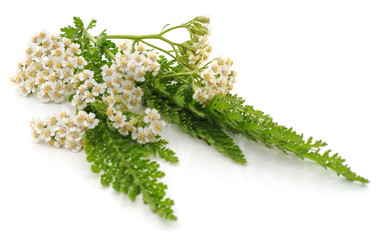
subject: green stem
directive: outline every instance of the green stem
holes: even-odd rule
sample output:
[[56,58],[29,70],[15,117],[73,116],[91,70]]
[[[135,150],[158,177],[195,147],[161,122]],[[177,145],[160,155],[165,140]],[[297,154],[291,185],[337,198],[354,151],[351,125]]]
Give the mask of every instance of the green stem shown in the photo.
[[130,111],[129,110],[127,106],[121,99],[117,97],[118,98],[114,98],[116,99],[116,103],[120,104],[124,107],[126,111]]
[[162,76],[160,79],[171,77],[182,76],[193,75],[197,75],[197,72],[195,71],[191,71],[193,72],[184,72],[171,74]]
[[173,27],[170,28],[161,32],[160,34],[161,36],[170,31],[175,30],[173,29],[183,28],[187,28],[187,25],[183,24],[181,25],[180,25]]
[[[82,28],[84,34],[89,40],[95,44],[97,43],[97,41],[88,31],[84,26],[83,29]],[[103,48],[104,53],[110,58],[114,60],[115,62],[115,57],[113,53],[111,53],[109,49],[105,48]]]
[[175,59],[175,57],[169,52],[171,51],[167,51],[154,45],[147,42],[143,40],[139,40],[142,42],[147,45],[151,47],[159,50],[167,54],[173,58]]
[[[181,45],[177,43],[175,43],[167,39],[160,34],[149,34],[147,35],[107,35],[107,39],[123,39],[138,40],[140,41],[144,39],[158,39],[163,41],[169,44],[173,49],[175,53],[176,54],[175,59],[179,56],[178,52],[175,47],[177,45]],[[166,53],[169,51],[163,50]]]
[[135,40],[148,39],[159,39],[163,36],[159,34],[149,34],[147,35],[107,35],[107,39],[131,39]]

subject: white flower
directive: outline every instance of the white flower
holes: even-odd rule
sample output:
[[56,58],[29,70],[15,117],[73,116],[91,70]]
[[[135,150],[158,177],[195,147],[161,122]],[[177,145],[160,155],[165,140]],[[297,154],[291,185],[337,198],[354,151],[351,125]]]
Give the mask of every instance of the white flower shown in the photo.
[[26,51],[24,52],[26,52],[26,56],[29,57],[31,57],[36,50],[36,49],[34,45],[29,45]]
[[41,132],[42,138],[43,138],[45,142],[49,142],[52,138],[51,137],[55,135],[55,131],[52,131],[54,130],[50,127],[48,126],[44,128],[43,128]]
[[146,69],[149,69],[152,63],[152,61],[148,58],[144,59],[144,60],[141,65]]
[[29,94],[30,93],[35,92],[37,85],[36,87],[36,82],[38,82],[34,79],[31,78],[25,81],[26,85],[26,88]]
[[36,130],[39,133],[41,133],[43,129],[47,123],[43,120],[39,119],[36,119],[32,121],[31,124],[32,129]]
[[85,65],[87,65],[87,61],[81,56],[79,56],[79,58],[78,56],[76,60],[77,66],[77,68],[81,69],[84,68]]
[[116,101],[114,95],[110,94],[112,95],[106,96],[108,97],[103,97],[103,100],[106,104],[111,106],[115,104]]
[[151,52],[147,52],[149,53],[147,54],[149,58],[152,62],[156,61],[158,57],[157,53],[153,52],[155,51],[149,51]]
[[110,117],[109,115],[110,120],[114,121],[113,126],[118,129],[120,127],[124,126],[126,122],[126,116],[121,113],[123,112],[117,111],[115,115],[116,116],[112,116]]
[[61,147],[66,145],[66,136],[64,135],[57,135],[55,138],[54,146],[57,147]]
[[71,139],[66,142],[65,147],[70,149],[74,152],[76,152],[80,151],[82,147],[81,140],[82,139],[76,140]]
[[80,54],[81,52],[80,45],[76,43],[72,43],[71,45],[70,43],[69,50],[75,55]]
[[41,102],[46,103],[50,101],[50,97],[48,93],[43,91],[39,91],[37,94],[38,99],[39,99]]
[[94,72],[89,70],[85,70],[79,74],[79,79],[82,81],[92,79],[94,75]]
[[43,140],[43,138],[41,132],[36,130],[37,129],[32,129],[32,135],[35,142],[39,142]]
[[69,117],[69,109],[65,107],[65,109],[64,107],[58,115],[58,120],[61,121],[64,119],[65,119]]
[[145,80],[145,75],[146,73],[144,68],[142,67],[138,67],[135,71],[135,80],[140,82],[144,82]]
[[160,115],[156,109],[152,109],[148,108],[145,110],[145,114],[146,112],[147,116],[145,116],[143,120],[145,123],[154,122],[155,122],[160,119]]
[[50,115],[52,116],[47,117],[48,121],[47,119],[49,125],[54,126],[58,123],[58,116],[55,114]]
[[105,92],[105,88],[103,84],[95,84],[93,88],[92,87],[92,92],[94,96],[99,96],[99,95],[104,93]]
[[87,89],[91,89],[92,88],[96,85],[97,85],[97,82],[92,78],[88,79],[90,80],[86,80],[84,84]]
[[116,66],[115,64],[112,64],[111,67],[107,67],[109,66],[105,64],[102,68],[101,66],[102,71],[102,75],[105,76],[113,76],[111,75],[115,74]]
[[128,64],[129,61],[128,61],[127,57],[121,57],[119,61],[117,61],[118,66],[119,66],[121,71],[123,72],[126,71]]
[[123,76],[123,75],[119,73],[115,73],[113,76],[113,82],[118,89],[120,87],[122,82],[124,81]]
[[23,83],[20,83],[18,87],[20,95],[24,97],[25,97],[29,94],[28,93],[26,85],[26,82],[21,82]]
[[60,103],[64,101],[64,96],[58,91],[54,91],[50,93],[50,99],[56,103]]
[[128,43],[130,42],[126,40],[122,42],[123,43],[118,44],[119,51],[120,50],[124,52],[130,49],[131,47],[130,43]]
[[79,82],[80,81],[79,76],[79,74],[74,74],[76,75],[73,75],[70,81],[72,84],[75,84]]
[[87,91],[84,93],[85,102],[90,103],[95,101],[95,96],[93,92]]
[[109,106],[106,111],[107,116],[108,114],[109,119],[113,118],[113,116],[116,112],[116,109],[111,106]]
[[150,69],[153,73],[152,72],[153,76],[156,76],[157,75],[160,68],[160,64],[158,63],[152,63],[150,67]]
[[47,50],[50,50],[53,43],[51,40],[52,39],[47,39],[42,42],[41,43],[42,47]]
[[42,31],[38,33],[38,38],[40,41],[41,42],[47,40],[49,38],[49,34],[44,31]]
[[145,128],[144,132],[146,137],[146,139],[148,142],[152,142],[156,140],[156,133],[153,129],[149,128]]
[[152,124],[148,127],[152,130],[157,134],[162,131],[163,127],[167,126],[166,125],[165,121],[157,121],[152,123],[150,123]]
[[69,68],[77,68],[77,63],[76,59],[72,58],[73,57],[68,57],[66,61],[63,62],[63,66]]
[[95,118],[95,114],[93,113],[89,113],[87,118],[86,119],[85,123],[84,121],[84,126],[89,127],[87,128],[92,129],[94,128],[98,125],[99,121],[99,120]]
[[65,50],[63,47],[59,47],[51,51],[51,55],[58,57],[62,57]]
[[121,99],[125,102],[127,102],[131,101],[132,92],[129,90],[124,90],[121,97],[123,98]]
[[75,105],[78,109],[82,109],[85,108],[87,104],[84,99],[82,95],[77,95],[77,94],[73,96],[72,102],[71,102],[74,107]]
[[88,116],[88,114],[84,111],[79,111],[75,118],[75,123],[79,126],[84,126],[84,122],[87,120]]
[[80,94],[83,95],[87,90],[87,86],[84,84],[80,85],[77,89],[76,94]]
[[56,132],[55,140],[58,136],[66,136],[67,132],[68,134],[69,129],[63,122],[59,122],[61,123],[54,129]]
[[40,60],[44,57],[45,53],[45,50],[43,48],[39,48],[38,50],[33,52],[32,56],[38,59],[39,60]]
[[204,80],[207,81],[212,80],[214,79],[214,75],[213,72],[207,69],[208,70],[203,71],[201,75]]
[[144,144],[148,142],[148,140],[144,130],[144,128],[140,127],[138,128],[133,130],[132,135],[132,139],[136,140],[139,143]]
[[193,94],[193,99],[194,99],[203,104],[204,103],[208,100],[208,95],[207,93],[202,90],[204,89],[199,88],[197,90],[196,88],[194,95]]
[[67,47],[71,45],[72,42],[71,39],[69,39],[65,37],[63,37],[62,40],[63,44]]
[[80,128],[75,127],[71,127],[73,128],[70,128],[68,134],[65,136],[67,136],[67,140],[80,140],[84,134],[84,130],[83,132]]
[[233,60],[231,58],[227,58],[225,62],[228,66],[232,66],[233,64]]
[[141,43],[140,42],[136,48],[136,52],[137,50],[138,52],[143,53],[146,49],[144,44]]
[[119,133],[125,136],[126,136],[131,132],[133,131],[134,127],[131,123],[127,122],[123,125],[124,126],[119,127],[118,132],[119,130]]
[[141,101],[141,99],[144,94],[144,93],[140,87],[135,87],[137,88],[133,88],[133,93],[135,97],[138,101]]

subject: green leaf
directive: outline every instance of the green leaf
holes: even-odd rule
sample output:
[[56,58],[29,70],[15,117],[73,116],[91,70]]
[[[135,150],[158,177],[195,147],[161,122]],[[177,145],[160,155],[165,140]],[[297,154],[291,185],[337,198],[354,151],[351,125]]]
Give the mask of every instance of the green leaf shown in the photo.
[[[165,175],[159,169],[159,165],[154,161],[144,158],[146,153],[153,154],[150,150],[150,146],[142,145],[133,141],[130,137],[123,136],[116,132],[110,131],[103,122],[100,122],[96,128],[86,131],[85,136],[86,145],[85,150],[87,154],[88,161],[92,163],[92,171],[101,174],[101,182],[104,186],[108,186],[112,185],[116,191],[120,191],[127,195],[133,201],[141,194],[145,203],[150,205],[152,211],[166,219],[173,220],[177,219],[172,210],[173,201],[165,197],[165,190],[168,187],[159,181]],[[163,141],[155,145],[162,145],[158,148],[166,152],[169,152],[160,147],[165,144]]]
[[229,158],[238,163],[245,164],[246,160],[241,150],[234,142],[232,138],[225,133],[219,125],[210,122],[205,119],[197,117],[191,112],[179,107],[174,107],[174,103],[170,100],[160,95],[154,90],[144,88],[144,93],[147,99],[146,103],[149,107],[157,109],[165,117],[167,121],[174,123],[180,127],[186,133],[204,140],[209,144],[214,146],[219,151]]
[[88,30],[94,28],[96,26],[96,22],[98,22],[94,19],[92,19],[88,26],[85,28]]
[[76,28],[78,29],[82,29],[84,25],[82,20],[80,19],[82,18],[77,17],[73,17],[74,23]]
[[280,125],[273,121],[271,117],[258,110],[255,110],[251,105],[246,105],[244,100],[236,95],[227,94],[226,96],[218,95],[213,98],[206,109],[206,117],[214,122],[220,123],[224,128],[237,134],[241,134],[254,141],[262,143],[270,148],[274,146],[286,153],[291,153],[296,155],[301,158],[306,158],[314,161],[326,168],[330,168],[347,179],[357,181],[368,184],[369,180],[357,175],[345,164],[345,160],[341,158],[338,154],[331,155],[329,150],[322,154],[318,153],[328,144],[320,140],[313,142],[313,138],[309,138],[305,140],[303,134],[296,133],[293,129]]
[[178,159],[175,153],[175,152],[170,149],[165,147],[168,143],[166,140],[162,139],[158,139],[157,141],[149,143],[148,146],[149,147],[153,150],[154,154],[157,154],[162,158],[169,162],[173,163],[177,163],[178,161]]

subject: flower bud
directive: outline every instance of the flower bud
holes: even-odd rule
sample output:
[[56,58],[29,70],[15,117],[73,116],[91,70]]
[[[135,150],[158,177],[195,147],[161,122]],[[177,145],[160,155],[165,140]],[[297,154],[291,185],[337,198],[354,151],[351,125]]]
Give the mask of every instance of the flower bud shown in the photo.
[[195,20],[204,24],[209,24],[210,20],[209,17],[203,16],[199,16],[194,19]]

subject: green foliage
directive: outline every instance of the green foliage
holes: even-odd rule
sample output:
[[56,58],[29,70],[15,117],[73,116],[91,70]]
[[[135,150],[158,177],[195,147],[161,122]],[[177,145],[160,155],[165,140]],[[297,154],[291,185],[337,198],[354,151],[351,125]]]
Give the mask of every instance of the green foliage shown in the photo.
[[[83,33],[84,24],[82,20],[78,17],[74,17],[74,26],[68,26],[61,29],[61,37],[65,37],[71,39],[72,42],[79,43],[81,51],[82,51],[81,56],[83,56],[88,63],[84,68],[94,72],[94,77],[97,82],[103,82],[102,76],[101,71],[102,73],[101,67],[105,65],[105,64],[110,65],[112,64],[112,59],[104,58],[103,53],[104,49],[108,49],[112,53],[114,54],[118,51],[115,44],[111,41],[106,39],[106,31],[104,30],[97,38],[96,44],[93,44]],[[96,25],[96,20],[93,19],[88,25],[86,29],[93,29]]]
[[174,162],[174,154],[169,150],[163,147],[166,143],[161,140],[152,146],[149,146],[136,143],[131,139],[108,129],[106,125],[101,121],[96,128],[89,130],[85,133],[85,139],[86,145],[85,150],[88,162],[92,163],[91,169],[95,173],[101,173],[101,183],[105,186],[111,186],[117,191],[128,195],[133,202],[140,193],[145,203],[150,205],[151,210],[166,219],[173,220],[177,219],[173,212],[172,207],[174,203],[171,199],[165,197],[165,191],[168,187],[159,181],[165,174],[159,170],[159,166],[157,163],[145,158],[155,153],[156,151]]
[[330,155],[331,149],[320,154],[320,150],[328,144],[320,140],[315,142],[311,136],[308,140],[304,139],[303,134],[298,134],[291,128],[287,128],[278,124],[269,116],[260,111],[256,110],[251,105],[246,105],[244,100],[236,95],[232,95],[228,94],[227,96],[217,95],[206,108],[206,116],[212,121],[219,123],[226,129],[242,135],[254,141],[262,143],[270,148],[274,146],[286,153],[292,153],[301,158],[307,158],[316,162],[325,168],[329,168],[348,179],[357,181],[368,184],[368,180],[356,174],[345,164],[345,160],[337,154]]
[[86,28],[87,30],[91,29],[95,27],[97,22],[95,19],[92,19],[91,21]]
[[[168,162],[174,163],[178,163],[178,159],[174,151],[173,151],[165,146],[169,143],[167,141],[163,139],[158,135],[156,137],[157,140],[144,145],[145,147],[149,149],[150,152],[157,156],[157,155]],[[106,115],[107,104],[102,101],[96,100],[85,108],[86,111],[95,113],[97,118],[101,120],[103,122],[107,124],[110,131],[117,132],[117,130],[113,128],[112,124],[109,123],[107,113]],[[136,115],[138,114],[134,115],[127,115],[127,117],[132,117]]]
[[[224,132],[218,124],[209,122],[205,119],[197,117],[191,112],[179,106],[175,105],[174,101],[170,100],[166,97],[158,94],[157,90],[149,89],[144,84],[143,88],[146,99],[146,104],[152,108],[156,108],[159,112],[163,114],[167,121],[175,124],[181,127],[184,132],[193,136],[204,140],[209,144],[214,146],[217,150],[237,163],[245,164],[246,160],[240,148],[234,143],[233,139]],[[181,87],[177,88],[181,90]]]
[[[103,54],[104,49],[107,49],[114,54],[118,53],[117,52],[116,45],[111,40],[107,40],[107,37],[106,30],[103,30],[96,38],[97,42],[96,40],[95,46],[96,46],[98,50],[101,55]],[[112,59],[109,59],[109,61],[112,61]],[[105,57],[107,57],[106,54]]]
[[[74,26],[68,26],[60,29],[62,33],[61,36],[64,37],[68,38],[72,40],[78,39],[82,37],[83,22],[79,17],[75,17],[73,18],[74,22]],[[92,20],[91,24],[89,25],[94,26],[92,22],[94,21]]]
[[[209,105],[205,108],[192,99],[194,86],[200,84],[197,80],[198,72],[190,73],[197,68],[186,64],[181,58],[186,58],[191,50],[189,41],[183,44],[177,45],[177,50],[183,55],[169,61],[165,56],[159,56],[160,69],[157,75],[147,74],[145,83],[135,83],[144,90],[144,101],[147,106],[157,109],[168,121],[177,125],[186,133],[199,138],[214,146],[217,150],[237,163],[245,164],[246,160],[241,150],[226,132],[241,134],[251,140],[262,143],[269,148],[275,147],[287,154],[293,154],[303,159],[311,159],[325,168],[329,168],[348,179],[366,183],[370,181],[357,175],[345,164],[345,160],[337,154],[331,154],[331,150],[322,151],[327,144],[321,140],[315,141],[311,137],[305,140],[302,134],[298,134],[291,128],[287,128],[274,122],[271,117],[245,103],[243,99],[235,95],[229,94],[225,96],[219,95],[213,98]],[[112,126],[109,122],[105,113],[107,106],[101,101],[96,101],[88,105],[85,111],[94,112],[101,122],[96,128],[86,132],[85,139],[87,144],[85,150],[88,155],[87,160],[92,163],[92,171],[101,174],[101,183],[106,186],[111,186],[117,191],[123,192],[133,200],[141,193],[145,203],[149,204],[152,210],[167,219],[175,220],[172,209],[173,201],[165,197],[166,185],[158,181],[165,175],[158,168],[158,163],[145,158],[151,155],[157,155],[169,162],[174,163],[179,161],[174,152],[166,147],[167,142],[159,137],[156,142],[143,145],[137,143],[128,136],[122,136]],[[103,65],[111,65],[114,60],[110,57],[118,52],[114,43],[107,39],[106,29],[96,37],[92,37],[86,30],[96,27],[96,20],[92,20],[85,29],[81,19],[75,16],[74,25],[62,28],[62,37],[66,37],[81,45],[82,55],[88,62],[86,69],[93,70],[96,81],[103,82],[101,71]],[[190,39],[196,36],[208,34],[208,28],[202,23],[207,23],[208,19],[204,17],[198,17],[184,24],[185,28],[190,32]],[[136,45],[137,39],[132,46]]]
[[157,141],[149,143],[148,146],[155,154],[155,155],[159,155],[162,158],[169,162],[173,163],[177,163],[178,161],[178,159],[175,154],[172,150],[164,146],[168,144],[168,143],[166,140],[162,139],[158,139]]

